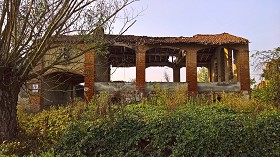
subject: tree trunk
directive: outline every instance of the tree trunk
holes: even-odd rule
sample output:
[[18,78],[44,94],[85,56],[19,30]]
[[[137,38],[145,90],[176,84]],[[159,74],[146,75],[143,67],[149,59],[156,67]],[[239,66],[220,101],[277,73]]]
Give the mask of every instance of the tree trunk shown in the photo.
[[[17,134],[17,109],[18,93],[19,95],[21,85],[17,79],[10,74],[5,73],[8,72],[6,71],[4,73],[0,74],[0,144],[5,140],[11,140],[15,138]],[[0,70],[0,72],[4,72],[2,71]]]

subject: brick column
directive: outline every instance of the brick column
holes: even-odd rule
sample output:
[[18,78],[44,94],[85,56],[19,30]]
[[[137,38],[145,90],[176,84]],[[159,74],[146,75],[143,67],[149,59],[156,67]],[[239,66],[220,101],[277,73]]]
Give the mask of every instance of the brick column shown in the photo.
[[85,101],[89,101],[93,98],[94,94],[94,54],[93,50],[91,50],[85,53],[84,73],[84,82],[85,80],[84,89],[84,97]]
[[222,54],[223,50],[220,46],[220,48],[218,48],[217,55],[217,60],[218,72],[217,76],[218,74],[218,82],[222,82],[223,80],[223,79],[222,76],[223,78],[222,72],[223,68],[222,70],[222,66],[224,66],[222,63]]
[[42,92],[43,88],[42,90],[42,83],[41,79],[35,79],[31,80],[28,84],[28,87],[30,92],[29,99],[30,107],[33,112],[38,112],[42,109],[43,105]]
[[173,82],[180,82],[180,67],[173,67]]
[[241,86],[241,91],[248,91],[249,94],[250,92],[250,80],[249,57],[249,52],[248,45],[247,45],[242,48],[238,49],[237,56],[237,75],[238,81],[240,82]]
[[188,83],[188,91],[189,95],[197,94],[198,93],[197,78],[197,50],[195,49],[186,49],[186,79],[186,83]]
[[142,46],[140,46],[136,48],[136,87],[137,91],[141,92],[144,97],[146,96],[146,86],[145,77],[146,61],[146,49]]
[[[44,78],[41,76],[37,77],[39,78],[32,79],[32,80],[28,82],[28,86],[30,93],[29,97],[29,101],[31,109],[33,112],[37,112],[43,109],[43,104],[44,100],[43,97],[44,89],[42,79]],[[37,64],[33,70],[34,72],[37,71],[38,71],[44,68],[44,63],[45,55],[41,60],[38,65]]]

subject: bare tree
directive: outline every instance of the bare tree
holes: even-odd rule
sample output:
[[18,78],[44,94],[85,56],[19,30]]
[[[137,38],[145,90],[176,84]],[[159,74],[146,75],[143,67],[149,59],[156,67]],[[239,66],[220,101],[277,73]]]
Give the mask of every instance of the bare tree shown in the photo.
[[[109,29],[112,24],[116,19],[118,13],[126,7],[137,0],[0,0],[0,10],[1,14],[0,21],[0,142],[4,140],[9,140],[15,138],[17,133],[17,106],[18,96],[20,89],[24,83],[43,74],[54,66],[68,62],[82,55],[89,50],[99,48],[102,43],[98,42],[93,44],[85,50],[79,52],[66,59],[62,59],[65,55],[62,50],[55,54],[52,54],[52,58],[44,68],[35,68],[42,63],[43,56],[48,55],[49,50],[56,48],[58,45],[52,43],[68,35],[82,35],[84,42],[92,43],[92,40],[87,40],[96,30],[102,28]],[[124,31],[128,27],[124,27]],[[73,46],[77,45],[69,43]],[[133,23],[134,21],[129,21]]]

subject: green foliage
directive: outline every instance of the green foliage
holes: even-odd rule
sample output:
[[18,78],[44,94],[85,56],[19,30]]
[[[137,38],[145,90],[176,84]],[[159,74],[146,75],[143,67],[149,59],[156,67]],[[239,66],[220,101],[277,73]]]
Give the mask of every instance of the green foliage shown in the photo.
[[42,151],[47,150],[53,146],[60,138],[60,137],[68,126],[70,122],[80,119],[81,114],[84,109],[85,111],[85,105],[82,103],[73,103],[72,105],[65,107],[56,107],[58,108],[53,107],[48,110],[43,110],[42,112],[34,114],[25,112],[24,106],[18,106],[18,110],[19,132],[18,139],[15,141],[8,141],[0,146],[0,154],[10,154],[8,155],[15,154],[21,156],[29,154],[32,152],[36,154]]
[[215,102],[215,104],[211,104],[215,106],[220,106],[233,110],[238,113],[243,114],[245,113],[254,118],[263,112],[273,112],[277,110],[272,104],[267,103],[258,101],[258,99],[253,99],[255,98],[249,99],[249,100],[241,95],[237,94],[223,94],[222,96],[222,100],[220,101]]
[[272,103],[277,107],[280,109],[280,47],[278,47],[273,50],[263,51],[259,51],[252,55],[256,60],[256,66],[259,68],[263,69],[263,71],[262,75],[265,79],[267,84],[265,88],[260,90],[256,89],[254,94],[255,98],[259,99],[261,101],[268,103]]
[[108,125],[105,122],[99,125],[86,126],[82,124],[74,124],[65,132],[56,148],[56,152],[62,156],[171,156],[264,156],[279,156],[279,152],[280,130],[279,132],[280,116],[279,112],[263,112],[254,118],[247,114],[241,114],[231,109],[221,106],[215,106],[211,107],[205,106],[178,108],[171,113],[161,106],[140,104],[138,105],[130,105],[126,107],[127,116],[123,118],[117,118],[113,124]]
[[176,109],[176,108],[180,106],[185,105],[188,100],[188,97],[186,96],[187,90],[188,89],[184,86],[179,86],[179,85],[174,88],[166,89],[161,89],[158,85],[154,85],[155,92],[154,95],[149,98],[146,102],[147,104],[161,106],[165,106],[168,111],[172,111]]
[[256,88],[252,90],[252,94],[251,94],[254,99],[261,103],[270,104],[276,104],[274,103],[280,100],[276,100],[280,98],[278,96],[277,98],[277,93],[275,92],[276,90],[274,86],[270,85],[267,86],[262,88]]
[[250,81],[250,86],[252,87],[253,86],[255,88],[257,82],[256,82],[255,78],[251,78]]
[[55,154],[55,152],[53,148],[45,152],[41,152],[41,153],[37,155],[35,154],[31,154],[30,157],[60,157],[60,155]]
[[265,86],[261,88],[255,88],[252,90],[252,94],[251,94],[253,98],[261,103],[269,104],[270,105],[274,105],[274,106],[279,108],[280,110],[280,78],[279,76],[279,80],[275,81],[269,81],[268,85]]
[[199,71],[197,73],[197,78],[198,82],[209,82],[208,77],[209,77],[208,74],[208,69],[205,67],[201,67]]
[[280,156],[280,112],[271,106],[260,103],[254,99],[250,100],[243,99],[238,95],[224,94],[222,101],[211,102],[211,101],[202,104],[198,101],[188,99],[185,95],[186,93],[184,89],[179,88],[174,90],[158,90],[159,94],[157,94],[152,99],[148,99],[139,104],[132,104],[120,107],[117,105],[112,105],[108,100],[109,96],[105,93],[98,96],[87,105],[80,103],[73,104],[65,107],[52,108],[37,114],[29,114],[25,113],[19,108],[20,141],[8,141],[0,146],[0,154],[10,155],[15,154],[21,156],[25,155],[34,156],[127,156],[216,156],[225,156]]

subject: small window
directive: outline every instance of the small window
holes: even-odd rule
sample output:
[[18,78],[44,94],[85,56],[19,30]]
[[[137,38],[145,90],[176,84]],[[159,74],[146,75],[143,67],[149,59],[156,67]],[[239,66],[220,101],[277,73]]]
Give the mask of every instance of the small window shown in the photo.
[[32,84],[32,92],[34,93],[38,93],[39,91],[39,85],[37,84]]

